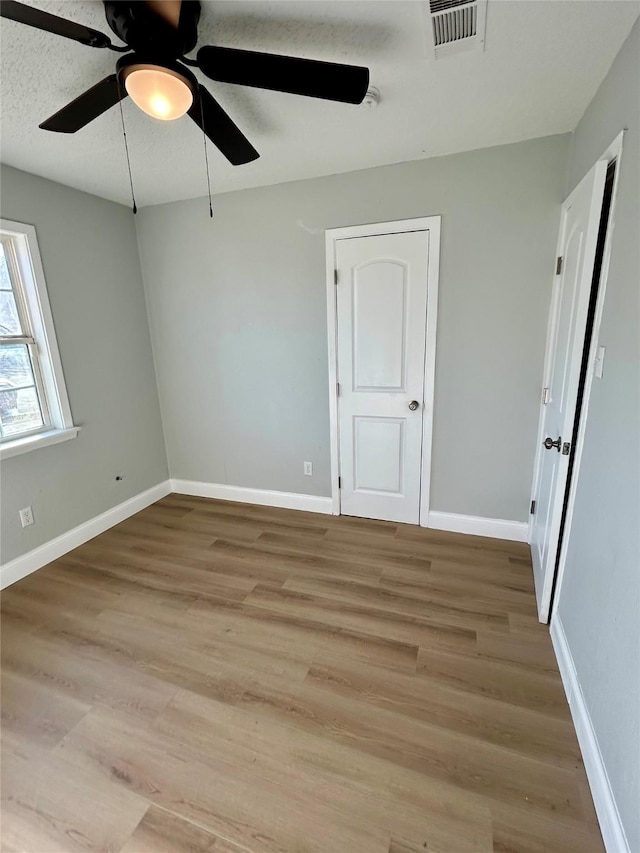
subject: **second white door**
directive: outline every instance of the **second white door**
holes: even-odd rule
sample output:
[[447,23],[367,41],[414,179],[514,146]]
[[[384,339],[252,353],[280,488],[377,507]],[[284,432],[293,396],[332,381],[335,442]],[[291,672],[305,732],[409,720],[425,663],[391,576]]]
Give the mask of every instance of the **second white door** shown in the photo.
[[337,290],[337,351],[339,392],[338,409],[341,492],[341,513],[349,515],[418,524],[420,516],[421,466],[423,429],[429,231],[415,231],[336,240]]
[[587,175],[563,203],[558,248],[559,266],[555,280],[549,321],[543,397],[533,496],[535,507],[531,536],[532,559],[539,618],[542,623],[548,621],[558,551],[570,456],[570,448],[578,398],[579,376],[584,345],[607,166],[606,162],[600,161]]

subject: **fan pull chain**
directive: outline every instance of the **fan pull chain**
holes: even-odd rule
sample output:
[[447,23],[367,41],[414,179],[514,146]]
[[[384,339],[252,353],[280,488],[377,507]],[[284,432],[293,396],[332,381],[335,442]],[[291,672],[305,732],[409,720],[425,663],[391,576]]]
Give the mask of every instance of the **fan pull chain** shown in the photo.
[[[125,126],[124,115],[122,104],[122,98],[120,98],[119,103],[124,142],[129,178],[132,200],[132,205],[133,215],[137,214],[137,208],[134,191],[132,176],[130,159],[127,138]],[[118,79],[118,88],[120,88],[120,83]]]
[[212,205],[211,190],[209,169],[208,156],[206,141],[206,134],[204,128],[204,120],[202,98],[200,98],[201,123],[203,131],[203,140],[205,159],[208,193],[210,218],[214,217]]

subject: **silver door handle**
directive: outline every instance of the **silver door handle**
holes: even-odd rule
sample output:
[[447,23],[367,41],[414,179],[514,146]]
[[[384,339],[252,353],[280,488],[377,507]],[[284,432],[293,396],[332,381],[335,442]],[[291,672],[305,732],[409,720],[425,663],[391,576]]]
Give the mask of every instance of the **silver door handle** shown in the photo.
[[409,407],[409,410],[414,411],[418,409],[420,405],[419,401],[414,400],[409,403],[408,409]]

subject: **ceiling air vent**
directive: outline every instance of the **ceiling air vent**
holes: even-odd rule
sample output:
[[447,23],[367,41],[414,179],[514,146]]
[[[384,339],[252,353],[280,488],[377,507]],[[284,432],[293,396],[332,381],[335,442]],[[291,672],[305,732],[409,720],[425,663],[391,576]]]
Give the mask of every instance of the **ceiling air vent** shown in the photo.
[[452,54],[468,50],[484,50],[484,44],[487,0],[433,0],[429,0],[428,6],[431,23],[434,55],[436,59]]

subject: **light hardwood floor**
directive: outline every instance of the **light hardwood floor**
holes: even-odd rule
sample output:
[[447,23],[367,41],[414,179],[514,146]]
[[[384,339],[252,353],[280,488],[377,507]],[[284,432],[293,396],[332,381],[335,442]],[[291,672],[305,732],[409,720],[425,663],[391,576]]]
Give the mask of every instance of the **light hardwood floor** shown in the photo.
[[339,518],[171,495],[7,590],[2,597],[2,851],[62,851],[264,853],[487,853],[589,853],[603,849],[571,720],[547,631],[537,622],[528,549],[523,545],[359,519]]

